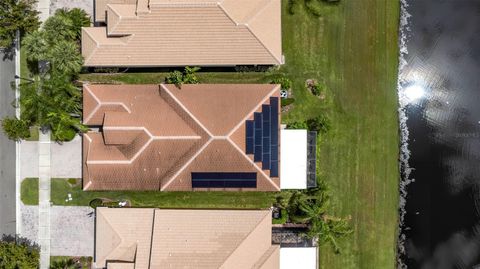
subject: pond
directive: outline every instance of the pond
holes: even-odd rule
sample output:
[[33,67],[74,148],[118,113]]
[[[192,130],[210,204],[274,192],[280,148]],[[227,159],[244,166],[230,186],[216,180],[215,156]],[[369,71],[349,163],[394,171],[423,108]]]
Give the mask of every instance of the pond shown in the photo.
[[402,5],[401,46],[402,51],[399,76],[400,117],[402,137],[401,158],[402,184],[401,233],[399,243],[399,268],[480,268],[480,0],[405,0]]

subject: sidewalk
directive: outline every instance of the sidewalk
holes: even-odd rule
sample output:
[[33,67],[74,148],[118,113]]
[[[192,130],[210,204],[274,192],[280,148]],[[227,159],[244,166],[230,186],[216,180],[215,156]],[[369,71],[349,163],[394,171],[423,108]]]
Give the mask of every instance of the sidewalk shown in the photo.
[[51,186],[50,182],[51,176],[50,166],[51,162],[50,135],[50,131],[44,134],[40,131],[39,142],[39,155],[38,153],[39,161],[39,217],[38,219],[39,223],[38,234],[39,244],[41,249],[40,254],[40,269],[48,269],[50,265],[50,214],[50,192]]
[[37,5],[37,9],[40,13],[39,16],[40,20],[42,23],[47,19],[48,19],[50,11],[50,0],[38,0]]

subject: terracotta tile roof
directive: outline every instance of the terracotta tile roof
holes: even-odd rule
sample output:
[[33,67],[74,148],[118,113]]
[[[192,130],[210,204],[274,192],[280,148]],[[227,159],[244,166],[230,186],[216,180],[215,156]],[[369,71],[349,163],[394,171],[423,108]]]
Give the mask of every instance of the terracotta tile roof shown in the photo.
[[[257,173],[257,187],[252,190],[271,191],[279,191],[279,177],[271,177],[268,169],[262,169],[262,163],[254,162],[252,154],[246,154],[246,138],[245,121],[253,119],[253,113],[262,111],[262,105],[269,104],[270,97],[279,97],[279,85],[261,84],[263,85],[207,84],[183,85],[180,90],[173,85],[84,85],[84,123],[91,126],[102,126],[99,130],[86,133],[83,140],[83,190],[144,190],[187,191],[192,190],[192,173],[201,172],[219,173],[224,172]],[[280,121],[275,124],[278,129]]]
[[[116,208],[97,208],[96,241],[96,253],[95,266],[105,266],[105,260],[115,260],[114,264],[108,263],[107,269],[116,269],[120,260],[126,265],[133,265],[137,268],[222,268],[237,269],[252,268],[279,269],[279,246],[271,244],[271,210],[179,210]],[[132,259],[130,243],[131,238],[136,238],[136,254]],[[130,225],[136,223],[138,230],[130,230]],[[142,224],[136,219],[142,217]]]
[[82,53],[85,59],[85,66],[174,66],[197,65],[203,66],[228,65],[248,65],[257,64],[276,65],[282,63],[281,35],[281,0],[275,0],[164,0],[96,0],[96,21],[105,21],[105,12],[107,16],[107,27],[87,27],[82,29]]

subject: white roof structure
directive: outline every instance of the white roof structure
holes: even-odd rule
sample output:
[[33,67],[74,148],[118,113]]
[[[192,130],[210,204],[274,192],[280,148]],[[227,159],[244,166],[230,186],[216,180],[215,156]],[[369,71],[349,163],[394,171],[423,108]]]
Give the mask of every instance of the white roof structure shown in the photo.
[[318,249],[315,247],[281,247],[280,250],[280,269],[296,269],[300,268],[305,269],[314,269],[318,268],[317,263],[317,259]]
[[295,130],[281,129],[281,139],[280,146],[281,144],[280,161],[281,159],[280,168],[280,174],[282,179],[280,183],[281,189],[307,189],[307,130]]

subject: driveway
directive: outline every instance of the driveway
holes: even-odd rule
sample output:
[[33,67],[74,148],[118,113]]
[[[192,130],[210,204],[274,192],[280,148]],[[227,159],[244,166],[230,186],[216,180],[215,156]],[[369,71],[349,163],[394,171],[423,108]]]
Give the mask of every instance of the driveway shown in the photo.
[[[94,251],[94,224],[95,218],[93,209],[89,207],[71,206],[52,206],[50,210],[50,233],[51,237],[50,250],[51,256],[89,256],[93,257]],[[38,206],[26,206],[22,204],[21,208],[22,218],[22,230],[21,235],[28,238],[33,241],[38,242]]]
[[[16,170],[15,166],[16,154],[16,148],[15,143],[7,138],[1,130],[0,133],[0,235],[5,234],[16,234],[16,179],[15,174]],[[15,64],[14,59],[4,59],[5,54],[0,50],[0,118],[3,118],[7,116],[15,116],[15,109],[11,104],[15,97],[15,93],[11,88],[10,83],[14,80],[15,68]]]
[[[76,136],[72,141],[61,144],[52,142],[51,147],[51,178],[82,178],[82,139],[80,136]],[[38,141],[22,141],[20,148],[21,154],[21,178],[23,179],[29,177],[38,177]]]

